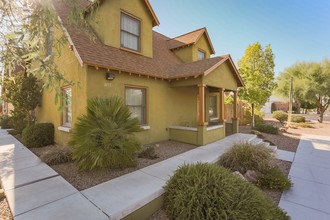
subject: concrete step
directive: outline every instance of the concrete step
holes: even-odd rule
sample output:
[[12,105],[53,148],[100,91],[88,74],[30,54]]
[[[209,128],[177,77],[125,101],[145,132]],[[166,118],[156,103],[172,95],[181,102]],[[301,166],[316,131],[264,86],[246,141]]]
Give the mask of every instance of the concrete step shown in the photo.
[[249,141],[251,142],[248,143],[255,145],[261,144],[263,141],[262,139],[255,137],[257,138],[255,138]]

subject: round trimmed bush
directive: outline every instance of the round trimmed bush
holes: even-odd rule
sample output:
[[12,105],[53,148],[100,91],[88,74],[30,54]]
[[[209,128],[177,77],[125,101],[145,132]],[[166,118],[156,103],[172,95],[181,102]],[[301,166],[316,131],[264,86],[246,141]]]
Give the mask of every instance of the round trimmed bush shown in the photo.
[[177,170],[167,183],[165,187],[164,201],[164,205],[167,215],[172,219],[189,219],[193,220],[208,219],[219,219],[262,220],[266,219],[283,220],[289,219],[286,213],[279,208],[270,200],[257,188],[253,185],[232,174],[224,168],[215,164],[203,164],[199,163],[194,165],[189,164],[183,166]]
[[86,170],[110,168],[123,168],[137,165],[136,164],[137,153],[141,150],[141,145],[134,135],[135,132],[141,131],[139,120],[133,117],[129,109],[121,98],[117,97],[112,97],[108,98],[93,98],[88,100],[87,107],[87,113],[81,117],[79,117],[73,129],[72,136],[70,143],[73,147],[73,158],[81,170]]
[[302,123],[306,122],[306,120],[304,116],[298,115],[297,116],[293,116],[292,118],[292,122],[297,123]]
[[284,123],[282,122],[287,121],[288,117],[288,114],[286,112],[279,110],[280,111],[275,111],[272,113],[273,117],[274,118],[278,120],[279,122]]
[[275,159],[273,150],[265,147],[261,145],[255,145],[245,142],[247,143],[238,143],[234,144],[231,148],[220,157],[219,164],[233,171],[238,171],[243,174],[248,170],[252,170],[261,171],[266,167],[268,167],[271,162]]
[[41,147],[54,144],[54,125],[51,123],[36,123],[25,128],[22,133],[22,140],[24,145],[29,148],[34,148]]
[[255,129],[261,132],[267,133],[270,134],[278,134],[278,128],[270,124],[260,123],[261,124],[256,124],[254,128]]

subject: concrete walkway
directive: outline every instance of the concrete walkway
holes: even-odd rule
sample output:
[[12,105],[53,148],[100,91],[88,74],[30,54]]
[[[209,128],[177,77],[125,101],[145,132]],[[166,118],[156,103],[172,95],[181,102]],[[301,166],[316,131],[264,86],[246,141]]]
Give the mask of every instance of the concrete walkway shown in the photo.
[[308,220],[312,219],[323,220],[330,220],[330,141],[330,137],[308,135],[304,135],[301,139],[295,156],[293,162],[289,175],[294,185],[292,189],[282,194],[279,206],[288,212],[288,213],[292,218],[292,220]]
[[[78,191],[47,165],[39,160],[34,154],[4,130],[0,130],[0,178],[11,210],[15,219],[29,220],[46,219],[115,219],[120,219],[135,211],[157,198],[164,193],[163,186],[178,167],[185,163],[191,163],[204,162],[213,163],[219,160],[219,157],[236,142],[247,141],[253,143],[261,143],[261,139],[256,139],[256,135],[244,134],[235,134],[217,142],[196,148],[155,164],[111,180],[80,192]],[[278,156],[289,161],[292,161],[294,154],[290,152],[279,151]],[[265,148],[270,146],[266,142]]]

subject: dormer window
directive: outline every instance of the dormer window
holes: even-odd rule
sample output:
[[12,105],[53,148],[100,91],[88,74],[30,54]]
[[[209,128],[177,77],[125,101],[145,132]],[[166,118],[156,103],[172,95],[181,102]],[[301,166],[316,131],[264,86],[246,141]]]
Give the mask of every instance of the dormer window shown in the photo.
[[140,30],[141,24],[140,20],[137,19],[127,14],[122,12],[121,15],[121,47],[129,49],[136,51],[140,51]]
[[204,60],[206,55],[205,56],[205,52],[199,49],[198,52],[198,60]]

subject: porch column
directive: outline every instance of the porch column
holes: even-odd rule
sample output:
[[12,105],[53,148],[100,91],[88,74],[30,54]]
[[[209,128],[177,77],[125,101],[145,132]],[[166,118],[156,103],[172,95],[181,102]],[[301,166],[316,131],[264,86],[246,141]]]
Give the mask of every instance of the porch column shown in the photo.
[[237,111],[237,91],[234,91],[234,96],[233,111],[232,125],[233,127],[233,133],[238,133],[239,131],[239,121]]
[[234,91],[234,96],[233,111],[233,118],[236,119],[237,119],[237,91]]
[[205,89],[206,85],[204,84],[199,84],[198,86],[199,90],[198,97],[199,95],[198,104],[197,121],[198,125],[204,126],[205,124]]
[[219,119],[220,123],[223,123],[225,118],[224,109],[224,104],[225,106],[224,99],[224,90],[223,88],[219,88],[219,108],[220,112],[219,115]]

